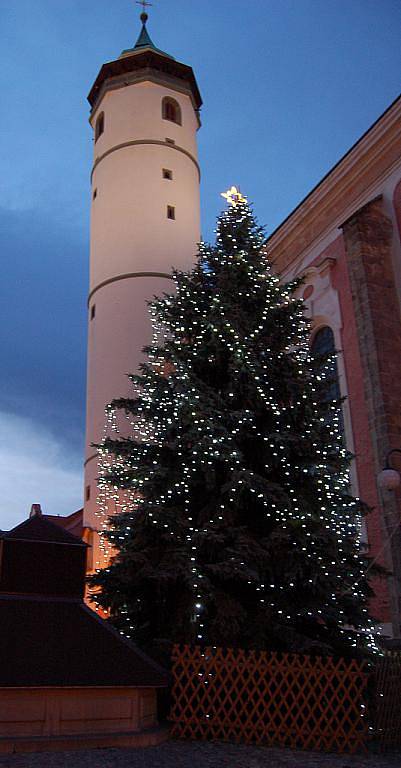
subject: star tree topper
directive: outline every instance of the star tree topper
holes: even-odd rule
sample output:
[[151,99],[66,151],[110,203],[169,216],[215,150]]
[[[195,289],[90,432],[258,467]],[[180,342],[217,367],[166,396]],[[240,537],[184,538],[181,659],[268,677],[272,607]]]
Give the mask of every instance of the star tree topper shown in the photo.
[[240,203],[245,202],[247,198],[241,194],[240,190],[236,186],[232,186],[230,189],[220,195],[225,198],[228,204],[234,207]]

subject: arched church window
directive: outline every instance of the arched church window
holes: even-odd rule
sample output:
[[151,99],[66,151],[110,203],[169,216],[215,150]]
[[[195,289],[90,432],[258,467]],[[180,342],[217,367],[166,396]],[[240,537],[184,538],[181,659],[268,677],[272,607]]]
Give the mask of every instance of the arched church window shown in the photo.
[[95,128],[95,143],[104,131],[104,112],[100,113],[96,121]]
[[176,100],[170,97],[165,97],[162,101],[162,118],[180,125],[182,124],[181,110],[180,106]]
[[[330,380],[330,382],[324,394],[324,401],[327,402],[341,399],[341,393],[339,383],[338,368],[336,356],[336,349],[334,335],[332,329],[328,326],[324,326],[317,331],[312,340],[310,349],[312,356],[317,357],[331,355],[331,360],[322,362],[322,367],[330,366],[325,376]],[[342,435],[344,435],[344,428],[342,414],[340,413],[339,427]]]

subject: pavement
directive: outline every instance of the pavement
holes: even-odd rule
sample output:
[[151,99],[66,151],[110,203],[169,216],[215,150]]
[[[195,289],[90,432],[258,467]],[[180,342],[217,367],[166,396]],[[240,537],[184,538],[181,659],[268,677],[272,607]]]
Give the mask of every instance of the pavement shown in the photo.
[[283,749],[230,744],[203,742],[183,742],[171,740],[156,747],[117,749],[98,749],[69,752],[36,753],[8,755],[0,755],[0,768],[7,768],[370,768],[401,768],[401,753],[388,755],[339,755]]

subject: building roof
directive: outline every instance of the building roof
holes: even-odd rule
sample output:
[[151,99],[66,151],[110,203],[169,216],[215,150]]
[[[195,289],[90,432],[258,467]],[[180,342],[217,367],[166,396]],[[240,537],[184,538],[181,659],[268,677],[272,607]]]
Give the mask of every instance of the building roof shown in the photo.
[[202,104],[202,100],[192,68],[177,61],[170,55],[156,47],[150,37],[146,27],[147,13],[141,14],[142,28],[134,48],[123,50],[119,58],[103,65],[100,70],[88,96],[88,100],[93,110],[102,96],[106,82],[113,78],[113,84],[120,83],[126,85],[127,76],[131,75],[140,80],[146,79],[159,81],[164,79],[172,88],[174,83],[181,88],[185,84],[191,93],[195,109],[199,110]]
[[116,60],[107,63],[102,66],[87,99],[93,109],[103,91],[102,86],[112,78],[121,78],[121,83],[125,82],[124,77],[130,74],[135,74],[149,80],[153,77],[166,80],[170,83],[187,84],[194,100],[195,109],[199,109],[202,104],[202,100],[192,68],[171,58],[155,49],[146,46],[126,53]]
[[80,601],[11,595],[0,595],[0,610],[3,626],[8,629],[0,633],[0,687],[57,687],[61,686],[106,687],[165,687],[168,682],[168,674]]
[[28,541],[38,541],[46,543],[60,543],[86,547],[87,545],[82,540],[59,525],[55,524],[46,517],[38,514],[31,517],[15,527],[10,531],[1,533],[0,538]]
[[134,51],[141,50],[141,49],[150,48],[168,58],[173,59],[173,57],[157,48],[154,44],[149,35],[146,26],[147,14],[141,14],[142,28],[138,38],[134,47],[130,49],[123,50],[121,56],[125,55]]
[[42,516],[40,505],[33,505],[30,518],[8,532],[2,534],[3,546],[0,552],[0,613],[3,630],[0,634],[0,687],[54,687],[67,686],[90,687],[162,687],[167,685],[168,674],[84,604],[86,544],[68,531]]
[[43,517],[58,526],[63,528],[71,533],[75,536],[81,539],[83,535],[83,510],[82,508],[66,516],[58,515],[44,514]]

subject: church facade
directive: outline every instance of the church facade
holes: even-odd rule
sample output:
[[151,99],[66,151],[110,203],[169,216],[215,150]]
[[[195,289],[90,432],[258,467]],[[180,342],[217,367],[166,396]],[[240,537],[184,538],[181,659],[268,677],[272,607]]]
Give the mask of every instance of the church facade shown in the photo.
[[[150,341],[151,329],[146,303],[154,295],[171,290],[170,265],[185,269],[192,265],[200,235],[199,172],[196,143],[201,98],[192,69],[156,48],[148,34],[144,12],[141,33],[134,48],[122,52],[120,58],[103,65],[89,95],[94,141],[92,187],[87,406],[84,508],[80,522],[83,539],[91,546],[87,569],[93,570],[104,563],[98,532],[102,526],[97,503],[98,456],[92,445],[103,441],[106,407],[112,399],[128,395],[130,384],[126,375],[139,369],[142,347]],[[317,349],[338,350],[338,382],[343,404],[344,440],[355,456],[352,469],[352,491],[373,507],[362,532],[368,555],[388,569],[389,575],[376,583],[371,614],[381,622],[384,636],[401,639],[401,559],[400,498],[397,490],[381,489],[376,479],[391,449],[401,448],[401,315],[401,97],[391,106],[268,238],[268,254],[283,281],[303,275],[302,293],[312,320],[311,344]]]
[[[399,97],[286,219],[268,239],[268,249],[272,263],[285,281],[299,275],[304,277],[303,293],[312,319],[312,347],[338,350],[338,376],[341,395],[346,398],[343,404],[345,443],[355,455],[352,472],[352,490],[372,508],[365,525],[364,538],[368,554],[390,571],[392,575],[374,584],[376,595],[371,604],[372,613],[382,624],[383,635],[400,638],[401,580],[400,497],[397,489],[380,488],[378,477],[391,450],[401,449],[401,316],[401,99]],[[397,468],[397,453],[392,456],[393,466]]]

